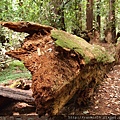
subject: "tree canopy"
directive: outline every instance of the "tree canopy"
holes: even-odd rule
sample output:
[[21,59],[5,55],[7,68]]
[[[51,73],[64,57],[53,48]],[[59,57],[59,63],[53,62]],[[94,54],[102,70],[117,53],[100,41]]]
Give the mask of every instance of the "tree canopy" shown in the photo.
[[[110,29],[112,33],[112,35],[111,39],[115,39],[116,35],[120,28],[120,5],[119,7],[120,2],[119,0],[115,1],[107,0],[53,0],[7,0],[4,0],[0,1],[0,21],[24,21],[35,22],[46,25],[49,25],[58,29],[61,29],[79,36],[81,31],[94,28],[98,30],[102,38],[107,37],[107,35],[105,35],[105,32],[108,33],[110,27]],[[113,41],[113,43],[115,42],[117,41]],[[107,32],[105,30],[107,29]]]

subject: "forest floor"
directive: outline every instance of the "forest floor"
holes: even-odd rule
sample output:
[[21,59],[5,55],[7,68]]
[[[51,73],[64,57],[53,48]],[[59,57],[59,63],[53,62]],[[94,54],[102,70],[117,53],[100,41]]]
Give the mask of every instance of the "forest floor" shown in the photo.
[[91,105],[89,109],[88,108],[89,114],[100,115],[120,115],[120,65],[115,65],[117,66],[114,66],[113,70],[108,73],[107,76],[106,80],[103,81],[97,90],[93,98],[93,105]]
[[76,109],[75,110],[73,106],[75,105],[71,104],[71,105],[66,107],[62,112],[69,115],[69,114],[72,115],[120,115],[120,65],[115,65],[113,69],[107,74],[107,79],[106,77],[100,85],[99,85],[94,93],[94,94],[91,98],[91,99],[87,105],[83,106],[82,105],[78,107],[78,105]]
[[[105,78],[101,84],[97,87],[97,89],[91,99],[88,105],[86,106],[80,106],[75,109],[73,104],[68,105],[70,106],[65,106],[62,111],[62,114],[73,115],[120,115],[120,65],[115,65],[113,69],[107,74],[107,78]],[[1,110],[0,111],[0,116],[3,115],[37,115],[35,112],[35,107],[27,104],[26,103],[16,102],[11,104],[5,108]],[[40,119],[43,120],[45,119]]]

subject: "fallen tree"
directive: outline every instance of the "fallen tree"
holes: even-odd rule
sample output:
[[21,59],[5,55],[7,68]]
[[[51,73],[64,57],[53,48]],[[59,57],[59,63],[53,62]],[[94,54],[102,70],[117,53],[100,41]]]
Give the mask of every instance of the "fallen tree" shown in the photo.
[[116,60],[116,54],[110,54],[105,48],[98,45],[92,45],[88,43],[83,39],[81,38],[63,31],[55,29],[49,26],[44,26],[39,24],[24,22],[1,22],[2,25],[11,29],[18,32],[25,32],[29,34],[24,40],[24,42],[21,48],[5,53],[8,55],[24,62],[24,64],[29,71],[31,72],[32,76],[32,84],[33,96],[35,99],[36,108],[37,112],[40,116],[46,113],[50,115],[57,115],[64,105],[77,94],[77,98],[76,102],[79,104],[84,101],[92,95],[97,84],[103,80],[106,74],[111,68],[114,64]]

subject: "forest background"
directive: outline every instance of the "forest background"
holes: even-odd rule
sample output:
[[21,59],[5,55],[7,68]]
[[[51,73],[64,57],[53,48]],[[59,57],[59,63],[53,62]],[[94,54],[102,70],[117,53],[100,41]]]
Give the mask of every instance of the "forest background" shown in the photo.
[[120,5],[120,0],[53,0],[7,0],[3,0],[1,1],[0,2],[0,21],[27,21],[38,22],[38,23],[52,26],[58,29],[61,29],[72,33],[72,32],[76,30],[80,33],[82,31],[87,29],[88,30],[92,29],[93,27],[97,29],[102,33],[100,37],[104,37],[103,32],[109,27],[115,27],[114,30],[116,34],[120,28],[120,8],[119,3]]

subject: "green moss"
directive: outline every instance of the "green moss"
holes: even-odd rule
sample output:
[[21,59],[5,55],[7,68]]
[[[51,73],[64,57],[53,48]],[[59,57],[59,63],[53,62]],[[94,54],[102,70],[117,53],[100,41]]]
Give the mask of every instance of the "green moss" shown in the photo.
[[0,83],[4,83],[10,80],[15,80],[21,78],[25,78],[30,79],[31,77],[31,73],[25,68],[23,63],[21,61],[16,60],[12,61],[9,65],[9,67],[5,69],[1,72],[0,73]]
[[69,49],[74,50],[78,53],[81,54],[84,59],[86,63],[86,64],[90,62],[90,61],[94,59],[98,61],[99,62],[104,62],[104,63],[108,62],[112,62],[114,61],[114,57],[113,56],[109,56],[109,54],[104,50],[103,50],[101,46],[96,45],[92,45],[87,42],[83,39],[74,35],[72,35],[66,32],[59,30],[52,30],[51,33],[51,35],[55,40],[56,45],[60,46],[64,48],[68,48]]

